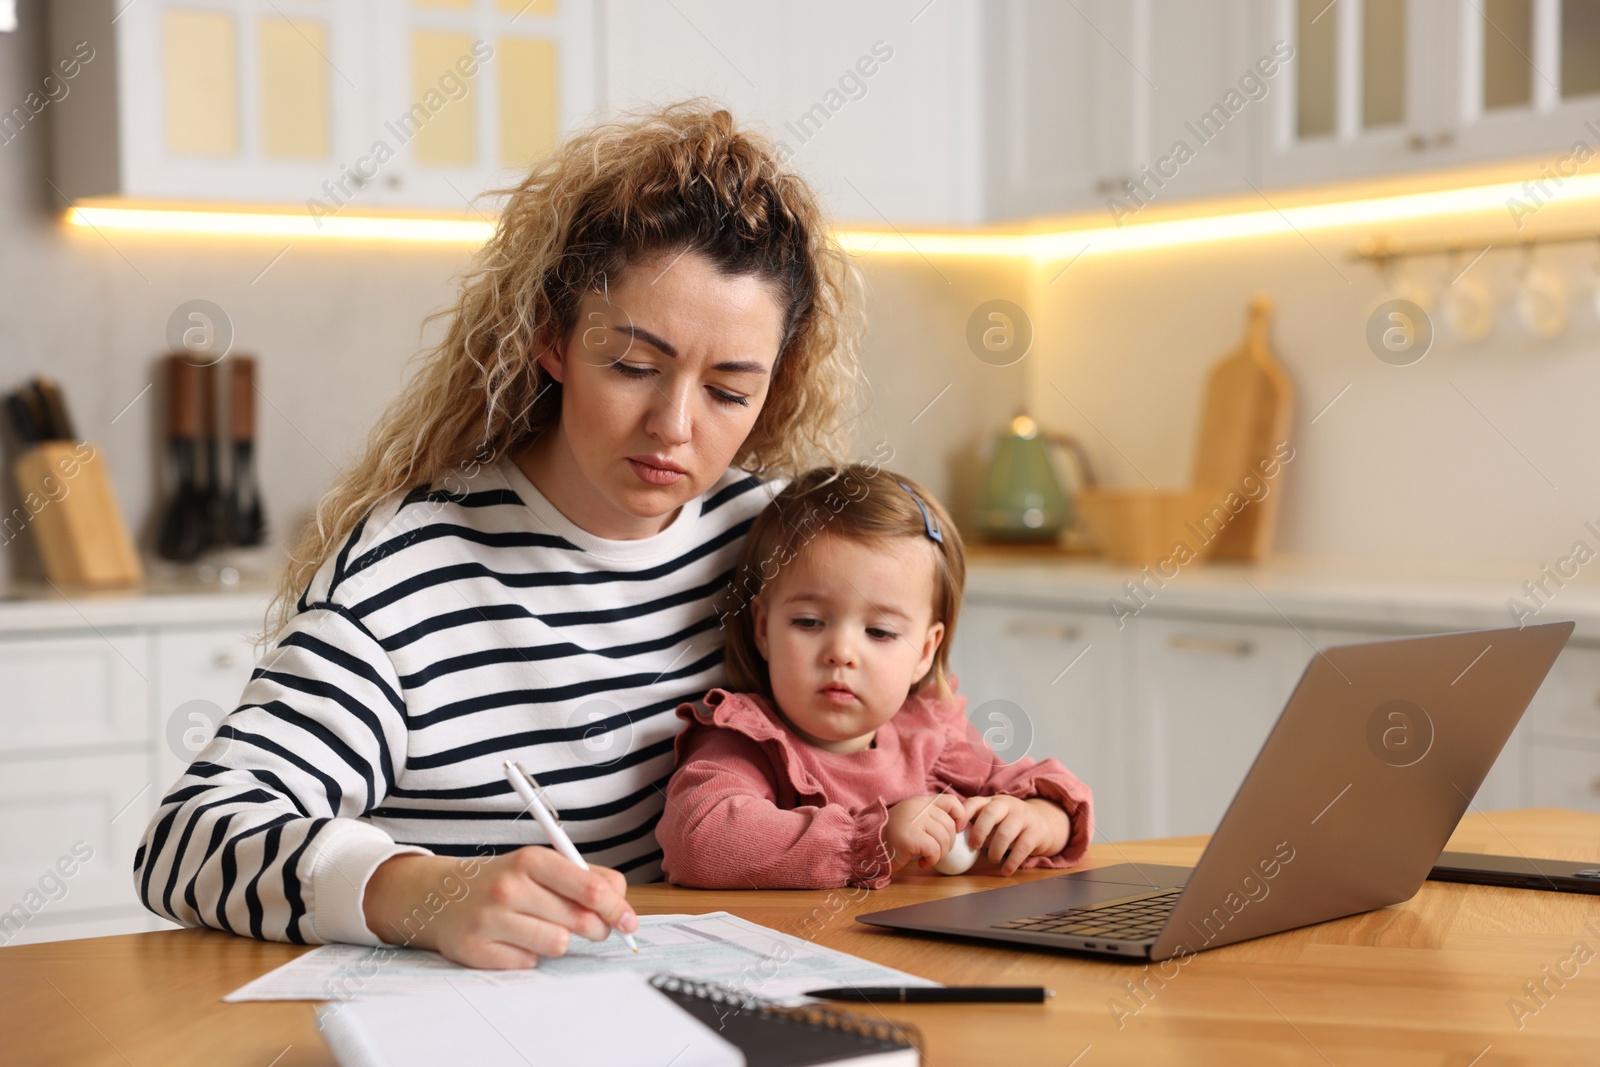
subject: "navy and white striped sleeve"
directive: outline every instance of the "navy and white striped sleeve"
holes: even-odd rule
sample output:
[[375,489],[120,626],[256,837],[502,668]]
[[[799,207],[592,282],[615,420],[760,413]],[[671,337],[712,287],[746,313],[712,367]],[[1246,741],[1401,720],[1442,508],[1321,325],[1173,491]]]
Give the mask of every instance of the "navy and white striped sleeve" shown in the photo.
[[203,925],[257,938],[303,943],[383,943],[367,929],[361,904],[367,880],[378,865],[394,855],[427,851],[397,844],[384,830],[358,818],[383,802],[406,755],[407,728],[400,684],[387,653],[357,619],[339,604],[302,602],[300,610],[257,665],[237,707],[160,804],[135,858],[135,887],[147,908],[184,925]]

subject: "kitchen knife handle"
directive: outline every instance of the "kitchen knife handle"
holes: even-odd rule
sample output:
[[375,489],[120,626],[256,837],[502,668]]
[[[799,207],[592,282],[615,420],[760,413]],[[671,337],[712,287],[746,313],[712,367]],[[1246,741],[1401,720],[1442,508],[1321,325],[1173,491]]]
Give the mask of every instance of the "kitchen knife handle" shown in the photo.
[[40,441],[40,432],[26,397],[19,391],[6,396],[5,401],[8,414],[11,420],[19,448],[26,451]]
[[199,368],[180,355],[175,354],[168,357],[169,408],[168,413],[169,437],[195,439],[200,436],[200,379]]
[[219,410],[218,392],[221,375],[219,367],[214,363],[198,366],[199,419],[201,435],[204,441],[218,440],[219,435]]
[[33,387],[39,398],[44,412],[46,437],[52,440],[72,441],[76,439],[74,429],[66,408],[63,395],[58,385],[51,379],[38,375],[32,382]]
[[250,442],[254,440],[256,411],[255,400],[255,385],[256,369],[254,356],[236,355],[231,359],[230,380],[231,404],[231,439],[235,442]]

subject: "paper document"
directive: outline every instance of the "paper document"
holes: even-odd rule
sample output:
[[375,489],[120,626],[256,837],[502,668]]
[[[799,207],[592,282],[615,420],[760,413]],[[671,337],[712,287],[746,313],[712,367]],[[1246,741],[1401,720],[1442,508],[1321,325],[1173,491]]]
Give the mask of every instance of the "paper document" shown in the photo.
[[495,988],[457,980],[453,992],[376,998],[352,1003],[328,1003],[319,1009],[319,1029],[342,1067],[437,1067],[449,1064],[471,1064],[475,1067],[526,1067],[530,1064],[604,1064],[610,1067],[715,1067],[743,1067],[747,1060],[737,1047],[647,984],[641,976],[622,971],[545,984],[544,989]]
[[642,915],[636,937],[640,951],[633,954],[615,932],[605,943],[573,938],[565,957],[542,959],[536,968],[525,970],[479,970],[462,967],[433,952],[413,949],[343,945],[323,945],[251,982],[223,998],[227,1001],[286,1000],[340,1000],[458,988],[472,983],[497,986],[549,981],[571,976],[623,971],[645,974],[667,972],[728,985],[752,996],[796,1002],[805,989],[857,985],[935,985],[939,984],[752,923],[722,911],[698,915]]

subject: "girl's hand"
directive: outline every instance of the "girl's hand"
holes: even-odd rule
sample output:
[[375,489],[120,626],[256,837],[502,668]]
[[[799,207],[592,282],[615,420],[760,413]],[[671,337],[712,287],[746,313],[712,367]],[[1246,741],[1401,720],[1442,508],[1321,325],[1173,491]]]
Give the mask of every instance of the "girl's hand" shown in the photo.
[[1065,848],[1071,831],[1070,817],[1057,805],[1041,798],[1021,799],[1007,795],[972,797],[965,802],[964,811],[971,823],[970,838],[980,851],[980,856],[1001,867],[1000,874],[1008,876],[1015,873],[1026,860],[1035,855],[1053,855]]
[[968,820],[961,798],[948,792],[936,795],[911,797],[890,807],[883,833],[894,870],[898,870],[915,857],[919,859],[919,866],[925,869],[934,865],[948,852],[957,834],[967,826]]
[[[583,870],[547,847],[529,846],[466,867],[447,856],[398,855],[380,865],[370,878],[363,901],[369,929],[389,943],[437,950],[449,959],[469,967],[503,969],[533,967],[541,957],[563,956],[574,933],[596,942],[606,940],[614,927],[627,933],[638,930],[638,918],[625,899],[626,881],[621,873],[601,866]],[[469,877],[462,871],[476,868]]]

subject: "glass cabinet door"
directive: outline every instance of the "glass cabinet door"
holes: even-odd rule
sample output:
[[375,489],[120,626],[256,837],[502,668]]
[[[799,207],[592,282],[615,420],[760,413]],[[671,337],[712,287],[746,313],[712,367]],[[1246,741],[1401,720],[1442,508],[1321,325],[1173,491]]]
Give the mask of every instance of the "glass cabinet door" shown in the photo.
[[190,2],[128,5],[114,28],[116,61],[123,69],[114,105],[119,113],[121,194],[159,199],[298,203],[313,195],[355,146],[361,110],[362,25],[360,0],[194,0]]
[[596,42],[592,0],[380,0],[384,10],[375,21],[371,59],[372,84],[365,124],[369,139],[356,173],[357,200],[372,205],[418,205],[464,213],[492,215],[495,205],[476,199],[484,192],[518,183],[529,165],[555,145],[562,133],[589,118],[596,104],[594,53]]
[[1583,140],[1591,151],[1600,151],[1600,136],[1584,125],[1596,118],[1596,103],[1600,101],[1600,1],[1586,0],[1461,0],[1450,4],[1460,40],[1460,76],[1448,111],[1457,136],[1457,156],[1463,161],[1528,156],[1552,162]]
[[1288,184],[1516,159],[1560,156],[1581,139],[1600,152],[1600,134],[1585,130],[1600,92],[1600,0],[1269,0],[1275,9],[1272,32],[1285,36],[1295,47],[1293,90],[1278,109],[1264,156],[1263,174],[1271,184]]
[[1433,117],[1438,107],[1434,86],[1438,64],[1437,11],[1425,0],[1272,0],[1273,17],[1267,20],[1268,36],[1257,45],[1293,48],[1288,74],[1271,114],[1271,130],[1263,150],[1263,179],[1270,184],[1292,184],[1412,169],[1423,164],[1428,153],[1439,145]]

